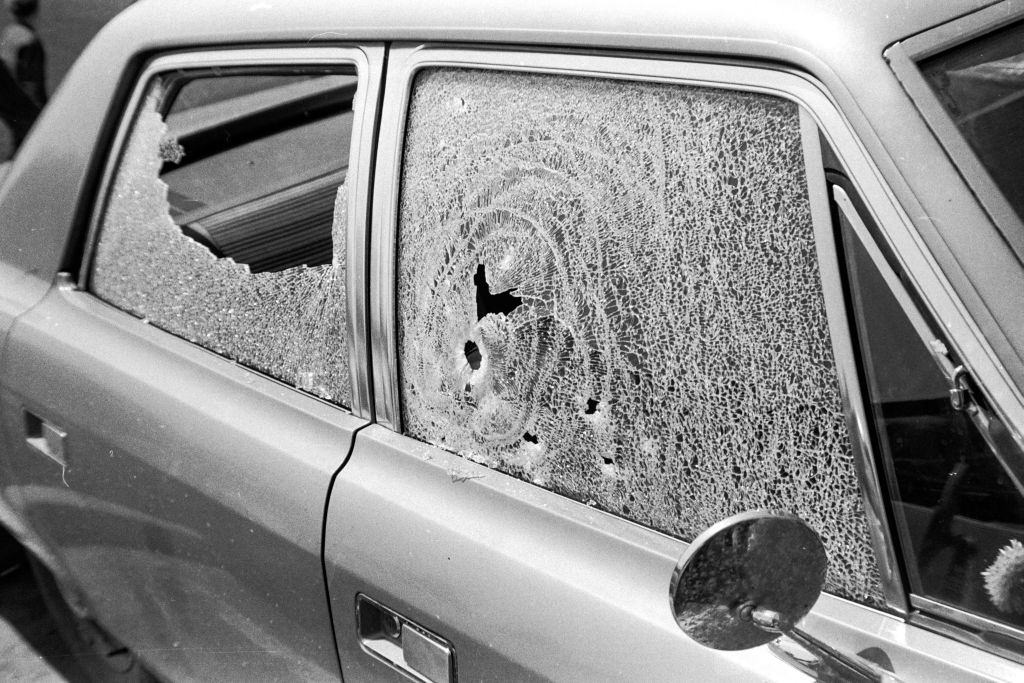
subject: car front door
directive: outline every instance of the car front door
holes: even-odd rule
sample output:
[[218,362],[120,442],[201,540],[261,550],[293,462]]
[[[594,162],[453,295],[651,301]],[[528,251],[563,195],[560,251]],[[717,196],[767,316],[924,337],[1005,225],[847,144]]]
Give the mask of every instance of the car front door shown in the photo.
[[349,454],[355,433],[367,424],[361,326],[361,267],[345,268],[365,229],[369,149],[383,48],[249,49],[168,54],[152,60],[138,78],[110,155],[79,280],[62,274],[43,299],[14,322],[3,357],[3,413],[9,481],[5,493],[42,544],[74,607],[83,609],[140,656],[148,667],[168,679],[236,680],[250,676],[323,680],[339,676],[321,561],[322,526],[330,482]]
[[377,424],[358,432],[352,457],[335,482],[326,522],[325,557],[336,635],[347,675],[358,680],[405,675],[420,680],[660,680],[721,678],[793,680],[793,649],[715,652],[686,639],[675,623],[668,596],[672,572],[689,539],[730,514],[760,508],[799,514],[822,536],[830,563],[825,592],[805,625],[842,651],[889,670],[928,677],[1010,675],[1012,663],[906,623],[906,601],[860,389],[821,140],[868,181],[886,218],[903,220],[833,106],[810,80],[771,69],[699,63],[420,46],[391,49],[376,176],[372,238],[371,331]]

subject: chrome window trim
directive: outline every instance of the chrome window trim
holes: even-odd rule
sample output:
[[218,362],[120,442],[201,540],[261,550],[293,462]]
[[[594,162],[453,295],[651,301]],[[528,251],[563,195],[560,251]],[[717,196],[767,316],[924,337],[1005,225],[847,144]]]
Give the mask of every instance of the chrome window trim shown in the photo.
[[[861,477],[865,511],[878,563],[886,608],[902,616],[907,612],[906,595],[885,510],[881,480],[875,468],[848,325],[817,130],[827,127],[845,132],[847,138],[829,141],[850,155],[867,156],[821,87],[802,76],[775,69],[716,63],[674,61],[530,51],[516,52],[424,46],[397,46],[390,53],[376,174],[371,243],[371,337],[377,422],[396,431],[401,431],[395,299],[397,221],[399,216],[402,146],[413,80],[417,71],[429,67],[458,67],[535,72],[661,82],[756,92],[782,97],[800,106],[812,209],[830,331],[857,470]],[[870,166],[871,176],[880,180],[880,174]],[[886,196],[895,208],[895,202],[887,192]]]
[[1024,262],[1024,222],[1006,199],[939,100],[917,66],[917,62],[1015,22],[1024,20],[1024,0],[1008,0],[893,44],[883,54],[892,70],[943,148],[953,161],[963,180],[972,190],[1018,258]]
[[[1024,665],[1024,631],[1003,624],[922,596],[912,594],[910,598],[911,606],[915,609],[912,613],[910,621],[958,641],[979,649],[989,651]],[[1013,639],[1021,644],[1020,649],[1004,647],[974,632],[967,630],[952,622],[958,622],[974,630],[991,632]],[[916,611],[926,611],[935,617]]]
[[373,165],[386,51],[382,45],[364,45],[358,48],[360,58],[365,61],[356,63],[358,82],[356,106],[361,114],[354,123],[350,151],[350,169],[356,169],[355,182],[349,184],[350,199],[347,232],[346,274],[347,308],[346,320],[349,345],[349,365],[351,376],[353,414],[371,421],[374,417],[373,385],[371,363],[369,320],[369,282],[370,196],[373,185]]
[[101,223],[106,210],[114,178],[132,125],[151,81],[157,74],[177,70],[216,67],[334,66],[351,65],[355,67],[359,81],[353,108],[359,115],[354,117],[347,178],[350,195],[346,243],[347,332],[349,336],[350,381],[352,388],[352,405],[346,408],[358,417],[373,420],[373,404],[369,365],[367,290],[369,211],[368,196],[372,185],[373,133],[376,129],[379,97],[383,74],[384,47],[378,43],[351,47],[292,47],[209,50],[161,55],[150,60],[139,74],[119,121],[102,173],[89,223],[87,239],[78,281],[79,288],[87,292]]
[[891,534],[885,503],[885,488],[876,469],[870,434],[870,426],[860,382],[838,256],[837,233],[834,228],[820,142],[818,125],[804,107],[799,107],[809,198],[816,243],[818,261],[830,338],[855,467],[859,477],[866,520],[874,549],[887,609],[904,617],[907,613],[906,595],[901,573],[897,547]]
[[910,59],[919,60],[924,59],[962,43],[969,42],[973,39],[1021,19],[1024,12],[1024,0],[1005,0],[909,37],[896,44],[903,45]]
[[834,185],[832,192],[836,205],[862,243],[867,254],[875,266],[917,334],[926,346],[936,336],[930,325],[920,313],[906,290],[888,263],[846,191],[840,187]]
[[[846,191],[834,185],[831,189],[832,196],[838,211],[847,221],[863,247],[913,328],[927,348],[936,335],[920,313],[896,275],[892,270]],[[903,520],[898,516],[894,515],[891,521],[892,529],[900,530],[892,535],[894,540],[906,535]],[[899,554],[894,543],[889,543],[896,564],[894,569],[898,572]],[[887,462],[881,464],[887,468],[886,479],[892,480],[894,474],[891,470],[891,466]],[[880,481],[878,490],[880,496],[889,496],[887,489]],[[917,576],[917,569],[908,562],[907,569],[912,578]],[[862,414],[867,415],[867,404],[862,397],[857,398],[863,407]],[[864,429],[870,429],[869,425],[872,420],[868,419]],[[870,439],[869,433],[865,431],[864,438]],[[884,498],[877,501],[884,505]],[[911,586],[907,586],[908,594]]]
[[[956,622],[968,628],[990,631],[1019,640],[1024,644],[1024,631],[974,614],[965,610],[909,592],[910,605],[915,610],[908,613],[910,622],[940,633],[969,645],[1024,663],[1024,652],[1018,652],[987,640],[951,622]],[[836,205],[860,240],[866,252],[900,307],[926,348],[934,338],[945,342],[918,310],[910,295],[884,256],[847,193],[841,187],[833,187],[832,192]],[[908,563],[908,572],[915,577],[918,569]],[[923,610],[942,619],[936,619],[917,610]],[[902,520],[894,519],[894,524],[902,525]]]

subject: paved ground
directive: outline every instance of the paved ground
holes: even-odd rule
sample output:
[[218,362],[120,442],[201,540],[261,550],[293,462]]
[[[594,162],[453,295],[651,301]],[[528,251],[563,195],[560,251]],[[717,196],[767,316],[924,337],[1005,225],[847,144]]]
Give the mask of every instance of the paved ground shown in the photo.
[[0,681],[82,681],[83,677],[67,647],[63,643],[37,589],[28,565],[11,551],[11,544],[0,537]]

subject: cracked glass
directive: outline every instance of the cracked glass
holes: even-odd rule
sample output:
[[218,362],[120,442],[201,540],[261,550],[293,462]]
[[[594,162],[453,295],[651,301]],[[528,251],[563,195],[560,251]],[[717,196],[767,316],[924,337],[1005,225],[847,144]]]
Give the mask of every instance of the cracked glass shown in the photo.
[[156,79],[146,94],[126,142],[103,215],[90,284],[96,295],[156,326],[301,389],[344,406],[351,402],[345,309],[345,239],[349,201],[346,182],[357,79],[354,71],[299,69],[195,71]]
[[829,556],[828,591],[862,602],[882,604],[880,581],[868,533],[828,330],[809,204],[798,107],[787,100],[760,94],[658,83],[435,67],[418,73],[412,90],[402,168],[396,288],[403,429],[411,436],[569,497],[687,540],[733,513],[756,509],[795,512],[821,534]]

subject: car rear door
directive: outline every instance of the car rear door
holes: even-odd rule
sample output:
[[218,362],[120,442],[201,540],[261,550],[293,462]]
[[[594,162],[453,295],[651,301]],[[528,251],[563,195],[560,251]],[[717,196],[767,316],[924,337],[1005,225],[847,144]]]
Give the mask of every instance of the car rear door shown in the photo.
[[795,512],[823,537],[830,564],[826,590],[805,626],[841,651],[896,671],[931,676],[998,676],[1014,670],[1009,662],[904,623],[906,601],[866,425],[819,135],[842,141],[837,147],[871,183],[876,177],[823,91],[806,79],[768,68],[549,53],[400,46],[390,52],[374,197],[371,298],[376,424],[358,433],[353,454],[333,487],[326,525],[325,560],[339,650],[349,679],[413,676],[415,680],[561,680],[794,679],[797,659],[783,651],[713,652],[687,639],[675,624],[667,595],[673,570],[687,539],[732,513],[761,508]]
[[74,603],[138,653],[150,669],[169,679],[232,680],[250,676],[323,680],[339,676],[321,561],[322,527],[330,481],[350,453],[355,433],[367,424],[361,256],[370,150],[383,52],[382,46],[205,51],[163,55],[150,62],[138,77],[108,159],[79,280],[61,274],[42,300],[15,320],[3,356],[2,410],[9,475],[5,495],[36,537]]

